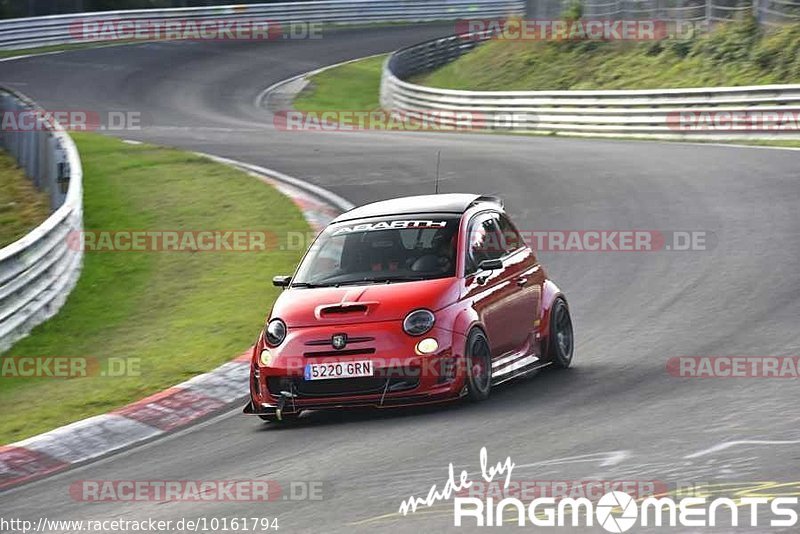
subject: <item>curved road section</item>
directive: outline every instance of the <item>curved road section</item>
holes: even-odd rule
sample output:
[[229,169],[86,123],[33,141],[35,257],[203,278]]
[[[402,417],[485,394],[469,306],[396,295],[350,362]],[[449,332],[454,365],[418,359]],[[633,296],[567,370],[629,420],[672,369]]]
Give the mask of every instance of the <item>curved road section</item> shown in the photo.
[[[691,250],[638,252],[545,250],[539,255],[570,298],[577,336],[576,368],[563,372],[545,372],[529,380],[496,390],[486,403],[394,412],[317,413],[296,427],[276,429],[234,412],[148,445],[2,494],[2,516],[24,518],[101,519],[277,517],[282,531],[370,532],[385,528],[400,532],[453,528],[450,503],[405,516],[396,515],[401,501],[412,495],[424,497],[432,485],[446,482],[448,462],[479,477],[479,450],[486,446],[490,461],[513,458],[513,480],[660,481],[672,488],[687,483],[739,484],[751,488],[756,481],[799,481],[797,380],[762,378],[681,378],[668,371],[669,359],[682,356],[741,355],[786,356],[800,353],[800,269],[798,153],[786,150],[472,134],[361,132],[340,133],[288,132],[273,130],[269,111],[254,108],[257,95],[272,83],[324,65],[386,51],[449,33],[450,27],[422,26],[351,30],[331,33],[319,41],[252,43],[154,43],[79,51],[7,62],[0,66],[0,83],[20,89],[52,109],[126,110],[142,112],[142,130],[119,135],[201,151],[272,168],[327,188],[356,204],[396,196],[432,192],[437,149],[442,151],[441,191],[501,194],[519,225],[528,231],[613,231],[705,232],[707,246]],[[266,479],[280,483],[283,497],[269,503],[240,501],[87,502],[69,492],[80,480],[229,480]],[[313,498],[286,499],[288,488],[319,485]]]

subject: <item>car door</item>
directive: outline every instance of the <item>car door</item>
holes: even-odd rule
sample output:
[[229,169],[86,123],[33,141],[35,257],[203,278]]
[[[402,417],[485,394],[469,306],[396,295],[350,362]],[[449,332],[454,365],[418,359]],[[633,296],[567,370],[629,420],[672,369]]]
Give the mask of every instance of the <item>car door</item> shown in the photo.
[[519,328],[523,325],[524,319],[520,317],[515,317],[512,310],[514,301],[521,291],[514,278],[514,270],[502,269],[491,271],[482,271],[478,267],[482,260],[501,259],[506,255],[499,226],[499,213],[492,211],[486,211],[474,215],[467,225],[467,241],[464,280],[466,293],[465,297],[472,300],[472,304],[486,329],[489,339],[493,358],[512,351],[518,346],[520,337]]
[[523,241],[516,227],[505,214],[499,213],[498,221],[504,252],[503,261],[507,276],[515,285],[517,289],[506,302],[504,314],[508,316],[508,321],[513,321],[516,326],[512,336],[512,341],[515,351],[520,351],[528,347],[534,340],[531,336],[539,327],[539,309],[545,274],[534,253]]

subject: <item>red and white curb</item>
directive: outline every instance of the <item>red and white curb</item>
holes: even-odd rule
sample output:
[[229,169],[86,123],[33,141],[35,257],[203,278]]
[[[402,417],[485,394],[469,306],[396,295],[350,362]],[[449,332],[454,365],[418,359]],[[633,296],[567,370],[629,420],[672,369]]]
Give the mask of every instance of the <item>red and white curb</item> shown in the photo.
[[[247,396],[251,348],[233,361],[224,364],[214,370],[111,412],[79,421],[7,446],[0,446],[0,491],[36,479],[55,473],[188,426],[221,410],[232,403],[240,402]],[[338,214],[353,207],[349,202],[324,189],[272,170],[224,158],[202,154],[216,161],[237,167],[274,186],[296,204],[314,230],[319,232]]]

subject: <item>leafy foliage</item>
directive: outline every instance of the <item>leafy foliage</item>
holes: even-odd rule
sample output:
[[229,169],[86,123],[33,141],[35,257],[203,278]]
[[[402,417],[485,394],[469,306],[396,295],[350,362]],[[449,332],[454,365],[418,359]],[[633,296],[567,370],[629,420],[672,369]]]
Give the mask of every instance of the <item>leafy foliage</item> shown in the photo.
[[712,31],[654,42],[588,41],[576,42],[554,41],[492,41],[440,69],[414,80],[425,84],[443,88],[489,90],[610,89],[640,89],[670,87],[724,86],[800,83],[800,24],[792,24],[766,30],[750,17],[743,20],[721,24]]

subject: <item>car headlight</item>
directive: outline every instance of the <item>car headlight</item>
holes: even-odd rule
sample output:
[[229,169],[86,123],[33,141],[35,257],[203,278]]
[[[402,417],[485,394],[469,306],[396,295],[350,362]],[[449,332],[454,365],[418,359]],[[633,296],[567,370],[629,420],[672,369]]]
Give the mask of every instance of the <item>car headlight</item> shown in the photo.
[[437,340],[434,338],[429,337],[423,339],[416,344],[415,350],[417,354],[422,355],[431,354],[438,350],[439,346]]
[[419,336],[424,334],[430,330],[434,326],[435,320],[435,316],[431,311],[424,309],[419,309],[409,313],[405,318],[403,322],[403,330],[408,334],[414,336]]
[[284,322],[279,319],[273,319],[268,324],[265,330],[265,338],[267,343],[272,346],[277,346],[281,344],[286,337],[287,332],[287,328]]

